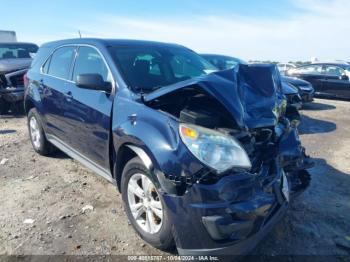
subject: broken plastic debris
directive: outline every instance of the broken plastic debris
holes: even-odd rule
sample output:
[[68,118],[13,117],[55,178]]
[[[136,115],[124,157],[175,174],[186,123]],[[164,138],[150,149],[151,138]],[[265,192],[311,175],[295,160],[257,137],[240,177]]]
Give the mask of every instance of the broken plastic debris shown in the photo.
[[26,219],[22,222],[25,224],[33,224],[34,222],[34,220],[32,219]]
[[27,178],[23,179],[24,180],[30,180],[36,178],[37,176],[32,175]]
[[91,205],[87,205],[82,208],[82,213],[85,213],[86,210],[90,210],[93,211],[94,209],[95,208]]
[[0,161],[0,165],[5,165],[8,161],[10,159],[4,158]]

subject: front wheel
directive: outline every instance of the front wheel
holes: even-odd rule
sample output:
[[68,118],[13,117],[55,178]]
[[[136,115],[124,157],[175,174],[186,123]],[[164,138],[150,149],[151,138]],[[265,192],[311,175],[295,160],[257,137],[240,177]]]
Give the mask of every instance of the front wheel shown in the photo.
[[141,160],[137,157],[129,161],[126,165],[123,171],[121,185],[122,195],[125,209],[129,220],[134,228],[141,237],[143,239],[155,247],[164,250],[168,250],[174,247],[174,243],[171,230],[171,224],[169,220],[165,204],[161,196],[155,186],[147,169]]

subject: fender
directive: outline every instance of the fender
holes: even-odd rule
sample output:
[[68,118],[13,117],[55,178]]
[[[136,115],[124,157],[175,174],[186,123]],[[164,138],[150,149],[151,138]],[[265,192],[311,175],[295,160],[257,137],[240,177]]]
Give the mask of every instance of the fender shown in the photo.
[[152,161],[145,151],[142,149],[136,146],[130,145],[125,145],[128,147],[132,150],[138,155],[152,175],[158,189],[160,189],[160,193],[173,194],[177,194],[176,185],[166,178],[164,174],[159,170],[154,168]]
[[144,150],[138,147],[131,145],[127,145],[130,149],[134,151],[143,162],[145,166],[146,166],[148,170],[152,170],[153,166],[152,160],[150,158]]
[[192,155],[183,144],[178,133],[179,123],[174,117],[163,112],[160,112],[136,101],[117,96],[114,102],[119,105],[113,109],[112,131],[113,133],[113,142],[115,151],[119,152],[120,148],[126,145],[136,153],[153,173],[162,173],[167,178],[176,183],[186,183],[186,177],[191,176],[203,169],[204,165]]

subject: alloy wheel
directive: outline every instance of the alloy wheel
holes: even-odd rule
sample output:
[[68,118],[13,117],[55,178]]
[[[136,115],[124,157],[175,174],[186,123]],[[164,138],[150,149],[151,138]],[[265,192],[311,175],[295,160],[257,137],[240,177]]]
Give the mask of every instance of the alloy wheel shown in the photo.
[[154,234],[158,232],[161,228],[163,219],[163,207],[157,191],[154,185],[150,179],[145,175],[140,173],[136,173],[130,177],[127,188],[128,204],[133,217],[140,228],[144,231],[150,234]]
[[30,120],[29,124],[30,128],[30,133],[31,139],[35,148],[37,149],[40,148],[41,144],[40,139],[41,141],[41,136],[39,126],[37,121],[35,117],[31,117]]

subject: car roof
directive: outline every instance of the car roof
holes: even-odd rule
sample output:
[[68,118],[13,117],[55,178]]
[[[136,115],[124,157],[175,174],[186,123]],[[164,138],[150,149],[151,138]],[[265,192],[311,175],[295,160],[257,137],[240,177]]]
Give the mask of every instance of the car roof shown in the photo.
[[33,45],[37,46],[37,44],[28,42],[0,42],[0,45],[17,45],[15,44],[24,45]]
[[295,64],[291,63],[286,63],[280,62],[282,63],[277,63],[277,65],[288,65],[295,66]]
[[202,57],[210,59],[211,58],[215,58],[213,59],[217,58],[220,59],[220,58],[224,59],[233,60],[240,63],[248,63],[243,60],[239,58],[231,56],[226,55],[214,54],[200,54]]
[[67,39],[49,42],[42,45],[42,47],[53,47],[62,45],[73,44],[78,44],[76,45],[83,44],[95,45],[114,46],[116,45],[121,46],[127,46],[131,45],[136,46],[156,46],[161,47],[159,46],[172,47],[180,47],[185,48],[185,47],[177,44],[152,41],[142,40],[120,39],[111,39],[89,38],[77,38],[75,39]]
[[202,53],[199,55],[204,56],[210,56],[225,57],[230,57],[230,56],[218,54],[206,53]]
[[316,62],[318,63],[307,64],[309,65],[305,65],[303,66],[319,65],[330,65],[342,67],[350,67],[350,65],[346,63],[328,62]]
[[204,53],[206,54],[202,53],[204,54],[200,54],[201,56],[206,57],[212,57],[223,58],[227,58],[239,60],[241,59],[234,57],[226,55],[216,54],[210,54]]

